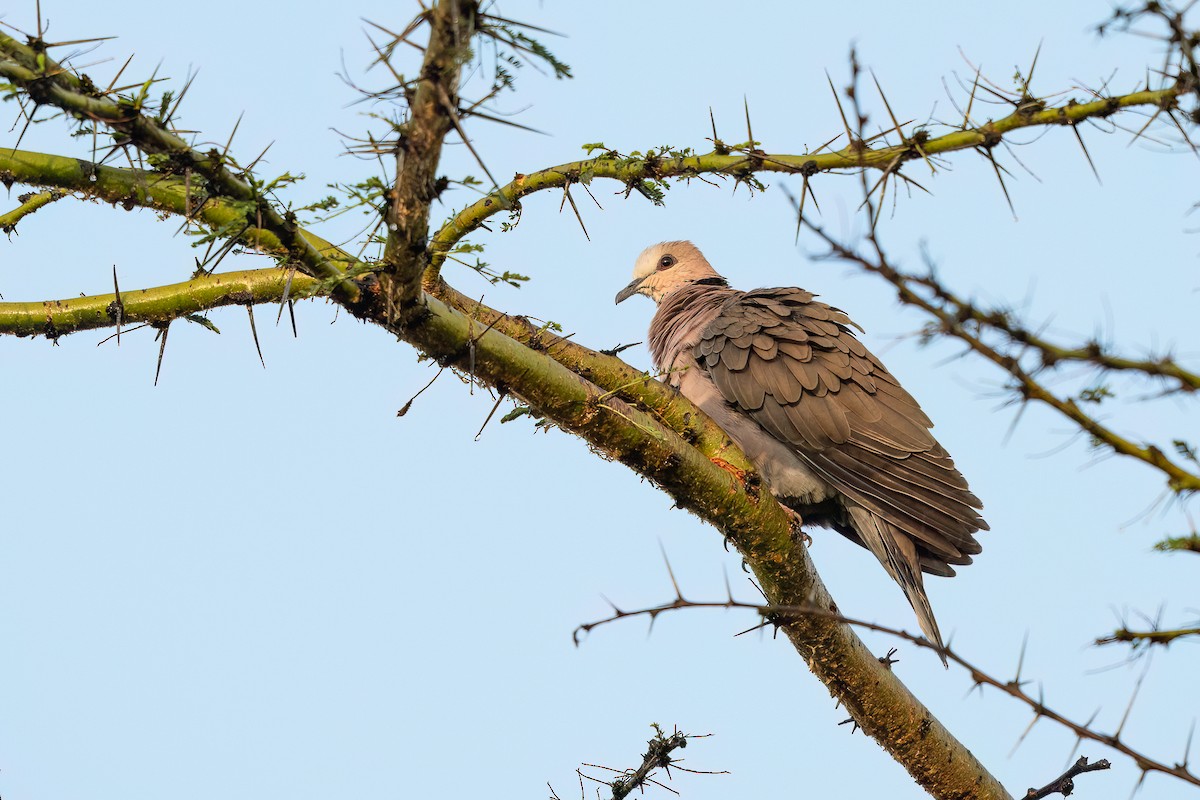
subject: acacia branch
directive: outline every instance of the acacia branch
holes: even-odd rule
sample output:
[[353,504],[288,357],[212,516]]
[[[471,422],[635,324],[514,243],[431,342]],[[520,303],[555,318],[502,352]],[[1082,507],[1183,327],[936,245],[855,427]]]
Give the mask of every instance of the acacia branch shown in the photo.
[[519,174],[512,182],[458,212],[437,231],[430,243],[432,269],[436,272],[453,246],[496,214],[516,208],[521,198],[546,189],[568,187],[574,183],[588,184],[593,178],[609,178],[633,190],[646,182],[660,182],[670,178],[689,178],[707,174],[721,175],[743,180],[757,173],[803,174],[807,177],[821,172],[874,168],[894,174],[904,162],[957,151],[981,148],[991,150],[1011,132],[1032,127],[1074,126],[1088,120],[1105,118],[1125,109],[1147,106],[1174,109],[1182,96],[1195,92],[1189,79],[1158,90],[1146,90],[1079,103],[1074,101],[1051,107],[1022,106],[1005,118],[931,137],[921,129],[898,145],[873,147],[859,138],[840,150],[826,153],[770,154],[754,148],[754,142],[743,148],[731,148],[720,143],[714,152],[697,156],[686,152],[649,152],[643,157],[626,157],[611,151],[600,157],[571,162],[525,174]]
[[115,327],[119,324],[142,323],[161,325],[182,317],[222,306],[280,302],[287,296],[298,298],[313,296],[321,291],[321,284],[308,276],[294,274],[285,267],[197,276],[188,281],[171,285],[124,291],[119,295],[110,294],[37,302],[0,302],[0,333],[22,336],[45,336],[52,339],[75,332]]
[[806,219],[802,223],[831,249],[827,256],[854,263],[865,271],[881,276],[896,288],[898,298],[902,303],[920,308],[936,320],[939,332],[963,342],[972,350],[1003,369],[1015,380],[1015,388],[1023,400],[1043,403],[1069,419],[1081,429],[1119,454],[1142,461],[1165,474],[1169,488],[1178,493],[1200,492],[1200,476],[1180,466],[1155,445],[1137,443],[1120,435],[1084,411],[1074,399],[1057,396],[1023,366],[1018,358],[991,345],[977,332],[968,328],[967,322],[976,321],[973,307],[941,286],[928,296],[920,292],[936,282],[932,277],[919,277],[902,272],[891,264],[872,233],[867,236],[875,244],[874,255],[868,255],[835,238],[821,227]]
[[17,223],[21,220],[49,204],[63,197],[63,193],[52,191],[44,191],[23,195],[18,198],[20,205],[12,211],[0,215],[0,231],[7,234],[15,230]]
[[1100,732],[1090,727],[1091,721],[1080,723],[1072,720],[1048,707],[1041,696],[1036,698],[1024,690],[1027,680],[1022,680],[1020,672],[1011,680],[1003,680],[988,673],[948,646],[939,648],[924,637],[896,628],[842,615],[838,611],[807,603],[788,606],[742,602],[732,598],[722,601],[694,601],[685,599],[677,588],[674,600],[652,607],[627,610],[613,606],[613,612],[606,617],[579,625],[572,634],[578,646],[582,634],[587,634],[600,627],[631,618],[646,617],[653,621],[662,614],[688,609],[734,609],[754,611],[764,619],[763,625],[786,627],[795,619],[807,617],[825,618],[858,628],[882,633],[933,651],[968,671],[975,686],[991,686],[1010,696],[1033,711],[1034,721],[1048,719],[1070,730],[1080,740],[1090,740],[1107,746],[1129,757],[1144,772],[1158,772],[1172,776],[1192,785],[1200,786],[1200,776],[1189,770],[1187,763],[1169,765],[1129,746],[1121,737],[1121,731],[1112,734]]
[[208,183],[210,193],[236,201],[249,203],[260,226],[274,234],[286,250],[289,257],[307,273],[318,278],[333,280],[339,297],[350,304],[358,300],[358,285],[345,279],[339,267],[332,263],[300,233],[294,217],[288,212],[281,212],[246,172],[230,169],[231,160],[214,149],[205,154],[193,148],[168,128],[167,122],[144,113],[146,83],[137,98],[110,99],[92,85],[49,57],[47,43],[34,37],[27,46],[0,32],[0,75],[25,92],[35,104],[54,106],[81,121],[104,124],[118,134],[118,143],[128,142],[146,154],[163,157],[163,170],[169,174],[202,176]]
[[1134,649],[1142,646],[1159,645],[1164,647],[1181,638],[1200,636],[1200,627],[1172,629],[1159,629],[1139,631],[1122,628],[1118,629],[1112,633],[1094,640],[1096,645],[1104,645],[1121,642],[1132,644]]

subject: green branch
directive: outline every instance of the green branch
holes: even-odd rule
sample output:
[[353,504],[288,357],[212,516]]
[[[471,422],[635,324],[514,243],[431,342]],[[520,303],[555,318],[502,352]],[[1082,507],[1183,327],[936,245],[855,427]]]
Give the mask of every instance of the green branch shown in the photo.
[[357,302],[358,285],[343,277],[341,269],[326,258],[300,231],[290,212],[282,214],[243,173],[239,174],[227,167],[231,159],[215,150],[204,153],[195,150],[169,129],[164,121],[142,113],[148,81],[137,98],[111,100],[49,57],[44,41],[34,40],[28,46],[0,32],[0,75],[27,93],[36,104],[55,106],[80,120],[104,124],[145,153],[167,157],[163,167],[173,174],[187,176],[192,173],[203,177],[209,185],[210,193],[252,205],[254,218],[261,221],[260,226],[274,234],[292,259],[314,277],[336,281],[337,294],[347,302]]
[[1098,638],[1094,641],[1097,646],[1121,642],[1132,644],[1134,649],[1144,645],[1157,645],[1166,646],[1179,638],[1200,636],[1200,627],[1192,627],[1169,630],[1158,630],[1138,631],[1121,628],[1106,636]]
[[54,191],[44,191],[19,197],[20,206],[12,211],[0,215],[0,232],[10,233],[15,229],[18,222],[43,207],[63,197],[63,193]]
[[119,296],[110,294],[40,302],[0,302],[0,334],[56,338],[73,332],[141,323],[160,325],[185,316],[223,306],[281,302],[287,291],[289,297],[308,297],[320,293],[322,287],[318,281],[284,268],[267,269],[206,275],[178,284],[122,292]]
[[[286,247],[274,232],[254,225],[253,208],[244,203],[208,196],[196,185],[185,178],[141,170],[101,166],[85,160],[56,155],[0,148],[0,182],[54,188],[131,209],[139,207],[186,217],[253,250],[276,255],[286,255]],[[299,234],[328,261],[339,265],[338,276],[358,262],[339,248],[303,228]]]
[[1123,109],[1145,106],[1171,110],[1190,89],[1178,84],[1163,89],[1142,91],[1083,103],[1072,102],[1047,108],[1034,100],[1004,118],[930,138],[921,129],[900,144],[873,148],[861,140],[855,140],[841,150],[815,154],[768,154],[752,148],[732,148],[719,144],[717,151],[703,155],[649,153],[643,157],[624,157],[612,152],[600,157],[567,163],[516,177],[512,182],[456,213],[434,236],[429,245],[434,272],[439,269],[447,254],[457,243],[497,213],[515,208],[521,198],[539,191],[590,182],[594,178],[611,178],[634,190],[646,182],[711,174],[722,175],[743,180],[760,172],[809,175],[836,170],[874,168],[895,173],[903,162],[949,152],[979,148],[989,150],[1001,142],[1006,134],[1025,128],[1043,126],[1074,126],[1086,120],[1107,117]]

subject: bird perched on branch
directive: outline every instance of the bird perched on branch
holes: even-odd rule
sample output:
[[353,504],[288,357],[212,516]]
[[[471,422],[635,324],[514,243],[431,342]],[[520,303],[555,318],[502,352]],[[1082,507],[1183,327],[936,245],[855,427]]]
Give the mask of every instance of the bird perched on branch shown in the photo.
[[732,289],[691,242],[675,241],[650,246],[637,258],[633,280],[615,296],[617,304],[638,293],[659,304],[650,326],[648,343],[655,364],[667,381],[712,418],[749,457],[777,499],[808,523],[831,527],[872,552],[905,593],[928,640],[943,651],[944,645],[923,585],[922,572],[953,577],[953,565],[967,565],[981,549],[973,534],[988,527],[977,511],[983,507],[943,447],[930,434],[932,423],[917,403],[851,330],[858,327],[844,312],[816,300],[814,294],[798,288],[774,288],[743,292]]

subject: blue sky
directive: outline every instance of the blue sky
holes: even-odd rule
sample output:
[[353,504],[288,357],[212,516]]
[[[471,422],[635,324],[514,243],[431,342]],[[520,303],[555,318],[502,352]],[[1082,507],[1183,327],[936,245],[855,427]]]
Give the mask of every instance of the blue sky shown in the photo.
[[[260,367],[241,308],[213,313],[220,337],[196,325],[173,325],[159,386],[152,385],[158,346],[145,330],[96,348],[104,333],[47,342],[2,339],[4,438],[0,603],[0,792],[6,799],[489,796],[578,796],[577,765],[634,766],[654,722],[712,736],[688,747],[686,766],[731,774],[680,778],[687,798],[811,794],[925,796],[873,742],[836,724],[846,718],[783,640],[737,633],[755,623],[746,613],[696,611],[602,628],[574,647],[572,629],[608,613],[602,594],[629,609],[671,599],[663,549],[690,599],[722,599],[726,575],[742,600],[756,596],[718,535],[619,464],[605,463],[569,434],[494,421],[474,440],[494,401],[447,373],[399,420],[394,414],[434,373],[408,346],[319,302],[298,305],[299,339],[261,308],[257,324],[268,369]],[[1146,468],[1096,456],[1052,413],[1030,407],[1010,434],[1015,410],[1000,399],[1001,375],[944,344],[921,348],[910,334],[922,323],[879,281],[815,260],[773,176],[761,195],[696,182],[672,188],[664,209],[595,184],[602,212],[580,195],[590,243],[555,195],[529,198],[515,231],[477,236],[492,264],[533,277],[522,290],[491,286],[461,269],[447,277],[498,307],[559,322],[592,347],[641,340],[653,309],[643,300],[612,307],[639,250],[656,240],[692,238],[737,287],[800,284],[847,311],[937,424],[936,431],[987,506],[983,555],[952,581],[931,579],[928,593],[957,650],[1007,679],[1028,636],[1024,675],[1041,683],[1050,706],[1111,732],[1146,665],[1088,643],[1138,610],[1176,622],[1196,617],[1195,563],[1149,552],[1154,540],[1188,529],[1187,507],[1161,500],[1163,482]],[[1098,40],[1089,28],[1110,10],[1106,3],[1007,3],[859,4],[734,10],[720,3],[504,3],[503,13],[568,34],[551,44],[578,77],[560,82],[527,69],[500,108],[548,137],[476,122],[475,144],[498,179],[579,158],[587,141],[629,151],[664,145],[705,148],[711,108],[723,139],[742,141],[744,99],[766,151],[799,153],[841,130],[824,73],[844,83],[849,44],[874,68],[902,119],[956,120],[957,82],[979,65],[1001,86],[1041,48],[1034,90],[1083,97],[1081,85],[1131,90],[1160,59],[1155,43],[1129,36]],[[924,241],[950,285],[983,301],[1016,306],[1063,338],[1101,332],[1135,354],[1172,345],[1195,364],[1195,157],[1085,128],[1101,186],[1066,130],[1019,136],[1019,154],[1038,179],[1011,162],[1015,220],[986,161],[964,153],[882,219],[882,234],[901,263],[915,267]],[[111,7],[44,1],[52,40],[114,34],[87,71],[106,81],[131,51],[130,81],[200,69],[181,122],[222,144],[244,110],[234,149],[247,162],[274,141],[261,174],[306,173],[289,198],[303,204],[379,168],[344,155],[340,135],[372,126],[338,71],[361,77],[370,57],[361,17],[399,28],[416,7],[386,3],[296,4],[289,8],[215,0],[196,12],[135,0]],[[191,274],[195,252],[154,214],[65,200],[25,221],[0,251],[0,293],[10,301],[109,291],[113,264],[124,288],[175,282]],[[911,647],[901,647],[900,675],[1015,793],[1063,770],[1075,737],[1041,722],[1010,757],[1030,714]],[[1193,644],[1156,654],[1125,728],[1129,742],[1168,763],[1179,759],[1196,711]],[[843,610],[913,630],[911,609],[868,553],[818,530],[811,553]],[[1184,402],[1136,403],[1142,387],[1105,411],[1116,430],[1142,439],[1199,438]],[[823,175],[815,183],[825,222],[835,232],[856,230],[857,179]],[[1124,796],[1137,782],[1137,770],[1117,756],[1111,773],[1080,779],[1079,797]],[[88,148],[55,121],[31,130],[22,148],[86,156]],[[444,172],[480,174],[463,146],[451,146]],[[352,237],[361,221],[344,218],[318,231],[332,240]],[[1151,797],[1183,797],[1183,785],[1151,775]],[[33,2],[8,10],[4,23],[33,29]],[[462,190],[448,194],[437,219],[472,199]],[[226,269],[266,266],[262,257],[235,256]],[[650,366],[640,347],[625,353],[632,364]],[[1094,758],[1113,755],[1090,743],[1080,751]],[[881,654],[894,642],[866,637]]]

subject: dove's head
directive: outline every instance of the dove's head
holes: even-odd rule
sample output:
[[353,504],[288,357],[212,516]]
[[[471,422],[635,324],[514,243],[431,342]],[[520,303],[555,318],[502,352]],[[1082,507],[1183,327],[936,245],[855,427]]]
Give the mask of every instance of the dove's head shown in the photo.
[[698,281],[715,279],[723,282],[722,278],[711,266],[696,246],[687,241],[661,242],[646,248],[636,260],[633,280],[616,295],[616,304],[636,294],[645,295],[657,302],[678,288]]

